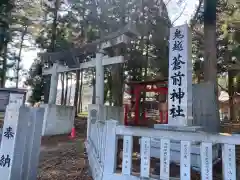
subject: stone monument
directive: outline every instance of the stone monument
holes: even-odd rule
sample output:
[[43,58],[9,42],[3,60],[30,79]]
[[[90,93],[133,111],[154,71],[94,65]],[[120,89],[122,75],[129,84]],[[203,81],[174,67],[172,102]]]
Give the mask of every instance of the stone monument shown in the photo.
[[[192,86],[192,59],[191,55],[192,51],[191,46],[192,42],[191,37],[191,33],[187,24],[175,27],[170,29],[169,50],[169,67],[168,90],[168,124],[164,125],[159,124],[155,124],[154,127],[155,129],[187,132],[192,132],[203,131],[203,128],[199,126],[194,126],[193,117],[193,113]],[[191,145],[191,165],[196,168],[200,168],[200,147],[198,143],[195,143],[193,138],[193,142]],[[180,152],[181,146],[180,142],[176,142],[172,141],[167,143],[167,146],[170,146],[171,156],[171,161],[178,163],[180,162]],[[151,142],[151,156],[159,158],[160,139],[154,138]],[[213,161],[218,158],[218,149],[216,145],[214,145],[213,150]]]
[[16,103],[9,103],[6,110],[4,121],[1,144],[0,153],[0,169],[1,179],[8,180],[25,180],[36,179],[37,175],[37,169],[40,151],[41,138],[42,128],[43,116],[42,116],[44,109],[38,108],[31,108],[22,106]]

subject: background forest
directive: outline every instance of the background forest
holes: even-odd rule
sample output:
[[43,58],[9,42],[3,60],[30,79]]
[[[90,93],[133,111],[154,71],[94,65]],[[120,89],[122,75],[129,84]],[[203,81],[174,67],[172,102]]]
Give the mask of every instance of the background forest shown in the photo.
[[[139,34],[138,38],[134,40],[124,54],[128,60],[123,66],[114,66],[105,68],[105,100],[114,105],[122,105],[123,87],[123,82],[127,80],[138,81],[157,79],[165,79],[168,75],[168,36],[169,30],[182,15],[185,11],[186,5],[190,0],[108,0],[106,1],[100,0],[1,0],[0,5],[0,88],[5,87],[7,81],[14,82],[16,88],[20,87],[20,82],[24,81],[24,85],[31,88],[32,94],[28,101],[33,104],[42,100],[47,100],[49,89],[49,79],[42,77],[42,68],[44,64],[40,58],[36,58],[32,64],[30,69],[24,69],[22,65],[23,51],[35,49],[42,52],[56,52],[81,46],[117,30],[133,21]],[[229,98],[231,119],[235,118],[238,114],[234,110],[234,96],[240,92],[240,51],[239,47],[240,39],[240,16],[239,5],[236,0],[211,0],[213,1],[196,0],[196,6],[190,21],[193,41],[192,47],[193,49],[192,58],[194,65],[194,83],[199,83],[203,81],[210,81],[216,83],[216,90],[220,91],[223,90],[229,94]],[[78,107],[78,112],[81,112],[81,100],[83,83],[93,87],[93,93],[95,88],[94,69],[83,70],[72,73],[64,73],[60,75],[62,89],[61,94],[61,104],[67,104],[68,87],[71,82],[76,82],[74,105]],[[178,9],[177,13],[168,13],[173,1],[177,4]],[[93,94],[93,103],[95,98]],[[226,83],[223,79],[227,79]]]

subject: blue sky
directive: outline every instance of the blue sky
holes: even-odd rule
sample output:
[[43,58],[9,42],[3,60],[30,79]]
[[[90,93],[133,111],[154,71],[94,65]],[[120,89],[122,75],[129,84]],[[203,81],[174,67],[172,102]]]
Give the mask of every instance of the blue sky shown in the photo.
[[[180,6],[177,5],[177,2],[180,1],[185,1],[183,0],[165,0],[163,1],[165,2],[169,2],[167,6],[168,11],[171,19],[173,21],[177,18],[184,7],[186,3],[186,6],[184,11],[180,18],[175,22],[175,25],[180,25],[185,23],[189,21],[191,18],[195,10],[198,3],[198,0],[185,0],[187,2],[184,3]],[[23,50],[22,58],[22,62],[23,68],[28,70],[30,68],[33,61],[37,56],[37,52],[38,54],[39,50],[27,50],[29,51]],[[14,86],[14,83],[8,82],[7,81],[6,86]],[[19,87],[21,87],[23,83],[23,82],[20,82]],[[22,78],[22,81],[24,81],[25,78]]]

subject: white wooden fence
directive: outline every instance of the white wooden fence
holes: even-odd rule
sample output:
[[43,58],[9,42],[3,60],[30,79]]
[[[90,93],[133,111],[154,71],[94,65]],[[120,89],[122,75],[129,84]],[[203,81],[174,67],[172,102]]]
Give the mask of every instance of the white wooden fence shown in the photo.
[[[202,180],[212,180],[213,173],[212,168],[212,143],[218,143],[222,144],[223,174],[223,180],[236,180],[236,168],[235,145],[240,145],[240,136],[236,135],[231,136],[205,133],[188,132],[166,131],[145,128],[125,127],[127,126],[118,125],[118,121],[113,120],[102,122],[103,121],[88,122],[88,137],[86,143],[86,147],[88,155],[90,169],[94,180],[124,180],[155,179],[165,180],[170,179],[170,140],[181,141],[180,180],[191,180],[191,164],[190,158],[191,142],[201,142],[201,176]],[[150,144],[151,138],[161,138],[160,165],[160,176],[150,176]],[[132,170],[132,154],[133,136],[141,137],[141,148],[140,146],[141,162],[140,175],[133,175]],[[123,149],[122,172],[117,172],[116,169],[117,149],[118,137],[123,135]]]

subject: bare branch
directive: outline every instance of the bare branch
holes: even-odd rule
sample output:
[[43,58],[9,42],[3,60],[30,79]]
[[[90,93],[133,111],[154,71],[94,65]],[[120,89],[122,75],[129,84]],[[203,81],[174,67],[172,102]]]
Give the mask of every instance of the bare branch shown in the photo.
[[168,3],[167,1],[165,5],[167,6],[171,1],[172,0],[168,0]]
[[200,0],[199,3],[199,4],[193,18],[193,22],[192,20],[193,23],[191,24],[191,28],[192,30],[195,25],[197,21],[196,20],[198,14],[203,3],[203,0]]
[[179,15],[172,23],[173,24],[182,16],[187,6],[187,4],[186,2],[182,10]]

